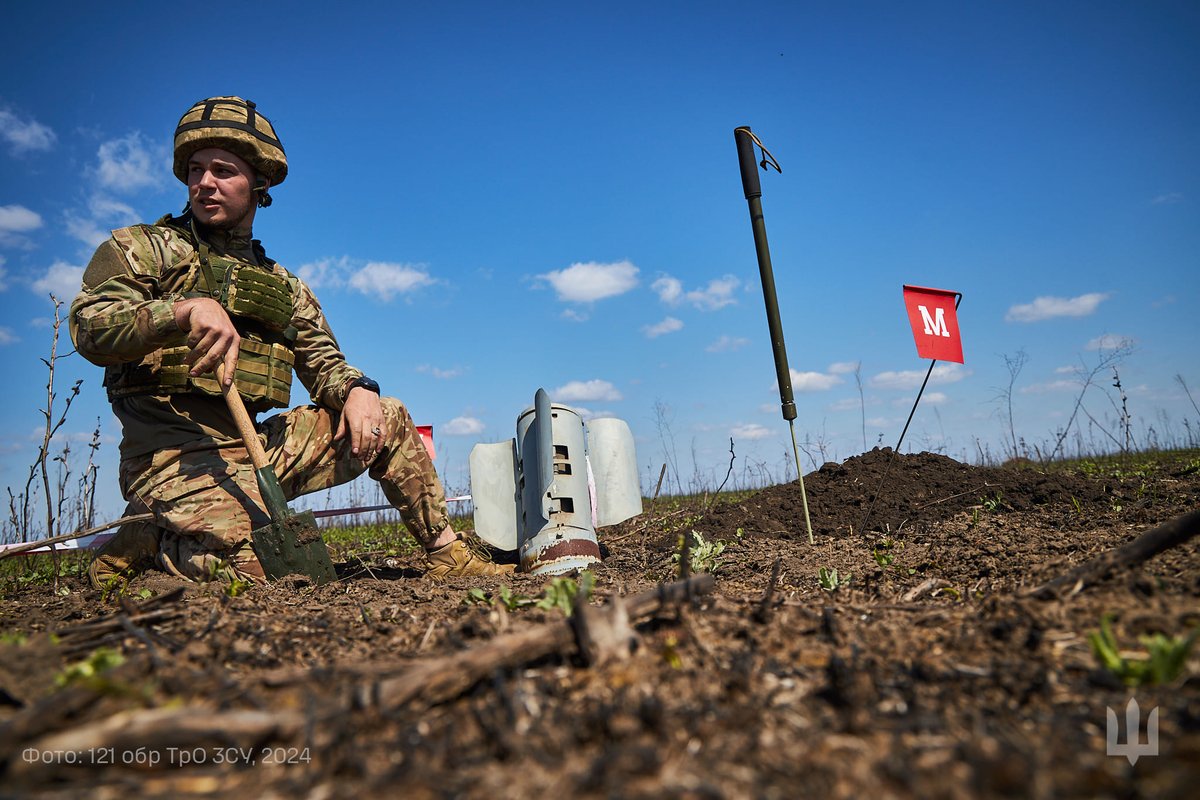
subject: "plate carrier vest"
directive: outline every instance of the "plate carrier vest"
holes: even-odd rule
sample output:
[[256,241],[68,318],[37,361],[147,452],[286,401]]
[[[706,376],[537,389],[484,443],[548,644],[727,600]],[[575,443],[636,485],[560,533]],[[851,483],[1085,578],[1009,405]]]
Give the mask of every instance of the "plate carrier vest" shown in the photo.
[[[293,306],[290,282],[255,243],[263,265],[213,254],[206,242],[199,236],[189,216],[177,218],[167,215],[152,225],[138,225],[113,231],[113,237],[135,271],[158,279],[162,294],[185,298],[212,297],[225,308],[242,338],[234,378],[234,386],[252,410],[289,406],[297,330],[290,325]],[[167,344],[137,361],[106,368],[105,384],[109,400],[144,394],[166,395],[184,392],[220,396],[222,392],[214,374],[191,378],[183,358],[188,354],[187,333],[182,331]]]

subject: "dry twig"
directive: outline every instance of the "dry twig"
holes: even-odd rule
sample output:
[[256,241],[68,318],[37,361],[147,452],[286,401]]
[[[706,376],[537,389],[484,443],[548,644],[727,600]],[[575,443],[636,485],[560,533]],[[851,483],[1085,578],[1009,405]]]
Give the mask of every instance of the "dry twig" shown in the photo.
[[1200,533],[1200,511],[1194,511],[1177,517],[1142,534],[1135,539],[1117,548],[1109,550],[1075,568],[1069,572],[1029,591],[1025,594],[1044,600],[1053,599],[1065,591],[1067,596],[1076,594],[1090,584],[1097,582],[1110,572],[1119,568],[1135,566],[1164,551],[1185,543]]

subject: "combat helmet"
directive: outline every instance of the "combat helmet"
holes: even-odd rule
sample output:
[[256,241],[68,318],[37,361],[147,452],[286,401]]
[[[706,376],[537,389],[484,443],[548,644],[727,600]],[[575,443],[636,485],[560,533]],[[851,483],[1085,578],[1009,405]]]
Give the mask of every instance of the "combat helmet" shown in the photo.
[[197,102],[182,116],[175,131],[173,172],[180,181],[187,183],[189,158],[198,150],[210,147],[217,147],[233,153],[247,162],[274,187],[281,184],[286,177],[288,169],[286,155],[270,121],[257,111],[255,103],[235,96],[217,96]]

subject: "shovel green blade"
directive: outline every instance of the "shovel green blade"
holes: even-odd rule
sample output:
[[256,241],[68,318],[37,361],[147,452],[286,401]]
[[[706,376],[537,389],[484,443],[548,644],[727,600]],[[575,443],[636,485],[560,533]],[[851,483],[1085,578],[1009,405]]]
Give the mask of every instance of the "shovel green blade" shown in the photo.
[[337,579],[336,572],[311,510],[295,515],[289,509],[272,466],[268,464],[255,471],[258,485],[272,522],[251,532],[252,546],[268,580],[273,581],[291,575],[303,575],[319,586]]

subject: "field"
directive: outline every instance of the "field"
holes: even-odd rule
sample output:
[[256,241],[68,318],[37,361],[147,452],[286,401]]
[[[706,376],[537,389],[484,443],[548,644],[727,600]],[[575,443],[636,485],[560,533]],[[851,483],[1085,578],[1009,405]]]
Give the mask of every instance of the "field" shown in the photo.
[[[587,658],[578,652],[565,614],[576,582],[524,576],[486,582],[431,583],[421,577],[421,559],[396,531],[362,529],[330,535],[341,578],[334,585],[185,586],[159,573],[103,595],[74,576],[53,585],[7,576],[0,620],[0,793],[58,796],[526,797],[1193,797],[1200,780],[1200,646],[1186,652],[1186,638],[1200,627],[1200,536],[1155,555],[1039,594],[1032,590],[1180,515],[1194,528],[1200,503],[1200,452],[1190,451],[1053,465],[969,466],[939,455],[876,450],[805,476],[815,543],[807,542],[798,482],[731,496],[656,499],[641,517],[600,533],[606,562],[594,569]],[[600,605],[677,580],[683,535],[689,535],[688,571],[713,575],[693,582],[690,599],[651,610],[630,604],[602,637]],[[1157,753],[1134,759],[1106,753],[1107,708],[1115,710],[1124,743],[1129,698],[1140,704],[1140,723],[1157,708]],[[1117,650],[1106,669],[1088,641],[1108,619]],[[1153,648],[1158,682],[1143,674]]]

